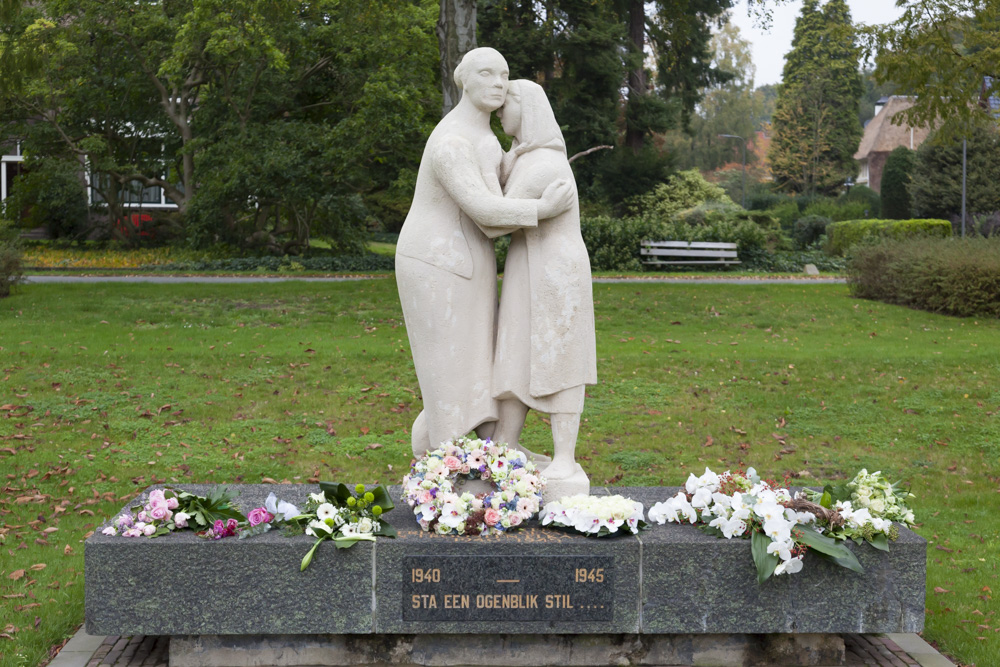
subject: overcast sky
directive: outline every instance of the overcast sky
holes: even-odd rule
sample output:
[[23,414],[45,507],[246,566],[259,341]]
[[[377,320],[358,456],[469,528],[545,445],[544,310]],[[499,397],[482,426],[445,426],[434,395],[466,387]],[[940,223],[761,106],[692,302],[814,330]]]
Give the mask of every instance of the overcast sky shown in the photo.
[[[740,29],[742,36],[753,44],[753,58],[756,68],[755,85],[759,86],[767,84],[780,82],[785,55],[790,49],[795,21],[801,10],[802,4],[801,0],[795,1],[773,8],[773,20],[769,30],[765,32],[754,26],[754,18],[747,16],[746,2],[737,2],[733,10],[732,20]],[[884,23],[893,21],[901,15],[901,10],[896,7],[894,0],[847,0],[853,20],[857,23]]]

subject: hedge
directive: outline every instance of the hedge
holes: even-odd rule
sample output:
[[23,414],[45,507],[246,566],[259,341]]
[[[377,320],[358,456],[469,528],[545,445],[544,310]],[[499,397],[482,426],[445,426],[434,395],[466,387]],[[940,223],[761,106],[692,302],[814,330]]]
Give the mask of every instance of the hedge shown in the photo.
[[875,244],[865,244],[855,247],[847,267],[849,289],[854,296],[951,315],[1000,317],[1000,238],[946,239],[921,238],[905,240],[887,239]]
[[826,230],[828,238],[828,250],[831,254],[842,255],[848,250],[862,242],[882,238],[901,239],[917,237],[951,237],[951,224],[948,220],[930,219],[893,220],[864,219],[837,222],[830,224]]
[[308,257],[271,256],[230,258],[199,261],[189,261],[143,267],[163,271],[230,271],[234,272],[253,271],[286,272],[312,271],[325,272],[349,272],[390,271],[394,270],[394,257],[370,253],[365,255],[359,255]]

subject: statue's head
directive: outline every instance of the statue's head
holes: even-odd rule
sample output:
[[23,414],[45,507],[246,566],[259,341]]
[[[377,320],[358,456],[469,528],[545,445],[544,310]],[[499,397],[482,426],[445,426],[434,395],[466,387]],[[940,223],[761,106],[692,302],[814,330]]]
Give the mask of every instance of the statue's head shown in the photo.
[[504,132],[517,138],[519,144],[515,150],[519,153],[541,147],[565,149],[565,142],[561,131],[544,90],[539,84],[529,80],[510,81],[504,105],[499,113]]
[[505,58],[497,51],[487,46],[469,51],[455,69],[454,76],[458,88],[463,91],[462,102],[470,103],[483,111],[492,111],[498,109],[504,102],[508,85],[509,70]]

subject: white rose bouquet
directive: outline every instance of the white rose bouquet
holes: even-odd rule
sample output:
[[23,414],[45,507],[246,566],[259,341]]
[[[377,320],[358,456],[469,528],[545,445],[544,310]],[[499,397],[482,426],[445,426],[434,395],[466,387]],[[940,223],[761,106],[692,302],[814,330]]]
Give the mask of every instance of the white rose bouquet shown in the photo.
[[573,530],[594,537],[607,537],[628,531],[635,535],[640,530],[648,528],[648,524],[644,520],[644,509],[642,503],[618,495],[612,496],[593,496],[581,494],[562,498],[557,501],[547,503],[542,509],[541,522],[543,526],[552,525]]

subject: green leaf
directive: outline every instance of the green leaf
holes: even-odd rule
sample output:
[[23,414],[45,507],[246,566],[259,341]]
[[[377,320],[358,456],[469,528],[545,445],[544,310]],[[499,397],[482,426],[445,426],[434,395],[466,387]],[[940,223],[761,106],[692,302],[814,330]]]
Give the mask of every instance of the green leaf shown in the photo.
[[340,506],[345,506],[348,497],[352,495],[346,484],[334,482],[320,482],[320,488],[331,502]]
[[375,534],[379,536],[394,538],[397,536],[397,532],[395,528],[390,524],[384,520],[380,520],[380,529]]
[[880,533],[876,533],[870,541],[870,544],[877,549],[887,552],[889,551],[889,545],[887,536],[883,533],[879,532]]
[[304,557],[301,562],[300,571],[304,571],[308,567],[312,560],[315,552],[318,547],[322,541],[327,538],[319,538],[309,550]]
[[354,537],[348,538],[337,538],[333,540],[333,541],[337,549],[345,549],[353,547],[358,541],[361,541],[360,538]]
[[843,544],[820,534],[813,529],[805,526],[798,526],[801,536],[798,541],[820,554],[828,557],[839,565],[861,574],[864,570],[856,556]]
[[381,484],[371,491],[374,496],[374,500],[372,504],[381,506],[383,510],[383,514],[393,509],[394,509],[394,504],[387,490]]
[[757,569],[758,580],[758,584],[763,584],[773,573],[779,562],[779,558],[774,554],[768,554],[767,549],[771,541],[769,537],[760,531],[753,531],[751,537],[751,551],[753,559]]
[[825,508],[831,508],[833,505],[832,495],[828,491],[824,490],[819,502],[820,505]]

